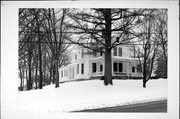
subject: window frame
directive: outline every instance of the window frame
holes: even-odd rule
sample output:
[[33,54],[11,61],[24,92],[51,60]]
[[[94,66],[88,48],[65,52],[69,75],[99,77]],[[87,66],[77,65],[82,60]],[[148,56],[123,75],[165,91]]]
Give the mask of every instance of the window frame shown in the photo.
[[64,77],[68,77],[68,72],[66,68],[64,71]]
[[79,64],[77,64],[77,74],[79,74]]
[[84,63],[81,63],[81,74],[84,74]]
[[61,70],[61,78],[63,78],[63,70]]
[[132,68],[132,73],[136,73],[136,69],[135,71],[136,67],[134,65]]
[[[123,63],[121,62],[113,62],[113,72],[116,73],[123,73]],[[115,69],[115,63],[116,65],[116,72]],[[120,66],[120,64],[121,64],[121,65]],[[120,69],[120,67],[121,67],[121,68]]]
[[117,56],[117,49],[119,48],[115,47],[113,49],[113,56]]
[[118,56],[122,57],[122,47],[118,47]]
[[104,65],[100,64],[100,72],[103,72],[103,66]]
[[[113,64],[113,72],[114,72],[118,72],[118,64],[119,63],[115,62]],[[116,69],[116,71],[115,71],[115,67]],[[116,63],[116,67],[115,66]]]
[[75,54],[75,60],[77,60],[77,54]]
[[81,52],[81,58],[84,58],[84,49],[82,47]]
[[[92,65],[92,73],[96,73],[97,71],[97,63],[93,62]],[[94,71],[94,69],[95,69],[95,70]]]
[[[121,73],[123,72],[123,63],[119,62],[118,65],[118,72]],[[120,69],[120,63],[121,65],[121,72]]]
[[142,73],[141,64],[137,64],[136,69],[137,67],[137,73]]

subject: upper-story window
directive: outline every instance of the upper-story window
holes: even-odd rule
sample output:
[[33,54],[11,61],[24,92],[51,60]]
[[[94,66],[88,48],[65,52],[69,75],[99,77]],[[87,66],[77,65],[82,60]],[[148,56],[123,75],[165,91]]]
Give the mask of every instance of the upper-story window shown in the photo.
[[121,47],[117,48],[119,49],[118,52],[118,56],[122,57],[122,48]]
[[84,56],[84,49],[82,47],[81,54],[81,58],[85,57]]
[[75,60],[77,60],[77,54],[75,54]]
[[117,56],[117,47],[114,47],[114,50],[113,55],[116,56]]
[[114,56],[120,56],[121,58],[122,54],[122,48],[120,47],[114,47],[113,57]]

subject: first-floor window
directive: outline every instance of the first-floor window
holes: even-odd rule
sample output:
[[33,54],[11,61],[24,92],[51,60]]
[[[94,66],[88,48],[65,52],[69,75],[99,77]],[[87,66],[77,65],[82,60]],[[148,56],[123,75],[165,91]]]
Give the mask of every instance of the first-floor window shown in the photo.
[[77,53],[75,56],[75,61],[77,58]]
[[79,74],[79,64],[77,64],[77,74]]
[[100,72],[104,71],[103,70],[103,65],[101,63],[100,68]]
[[82,62],[81,67],[81,74],[84,74],[84,64]]
[[114,62],[113,65],[113,71],[116,72],[123,72],[123,63]]
[[143,72],[141,70],[141,65],[139,63],[137,66],[137,72],[139,73]]
[[95,73],[96,71],[96,63],[92,63],[92,72]]
[[63,79],[63,70],[61,70],[61,76]]
[[116,66],[118,66],[116,62],[113,63],[113,68],[114,72],[117,72],[118,70],[117,71],[118,67]]
[[68,71],[66,70],[64,70],[64,77],[67,77],[68,75]]
[[132,72],[135,73],[135,67],[132,67]]
[[117,71],[122,72],[123,72],[123,64],[121,63],[119,63],[119,70]]

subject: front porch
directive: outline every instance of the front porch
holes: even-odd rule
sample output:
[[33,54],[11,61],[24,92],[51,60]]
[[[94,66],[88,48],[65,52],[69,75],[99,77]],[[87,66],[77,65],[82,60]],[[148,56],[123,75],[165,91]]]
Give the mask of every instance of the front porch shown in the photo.
[[[127,60],[119,58],[118,59],[113,57],[112,58],[112,76],[115,77],[117,76],[128,77],[129,71],[128,66],[129,68],[129,62],[127,62]],[[101,57],[95,58],[90,60],[89,64],[90,68],[89,70],[92,78],[95,77],[100,77],[104,76],[104,69],[105,65],[104,58],[103,56]]]

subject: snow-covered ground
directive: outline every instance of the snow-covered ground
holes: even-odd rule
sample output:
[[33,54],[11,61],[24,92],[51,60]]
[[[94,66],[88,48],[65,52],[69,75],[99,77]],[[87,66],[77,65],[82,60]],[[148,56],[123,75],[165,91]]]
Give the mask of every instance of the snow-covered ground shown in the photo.
[[151,80],[147,82],[147,88],[143,88],[142,85],[142,80],[113,80],[113,86],[109,85],[110,86],[105,86],[103,85],[103,81],[99,80],[92,80],[76,82],[71,82],[60,84],[60,88],[53,88],[56,86],[52,85],[44,87],[42,90],[35,90],[18,92],[18,111],[29,112],[65,112],[81,110],[85,109],[89,109],[114,106],[126,105],[138,103],[148,102],[167,99],[167,91],[168,93],[167,84],[167,79],[160,79],[158,80]]

